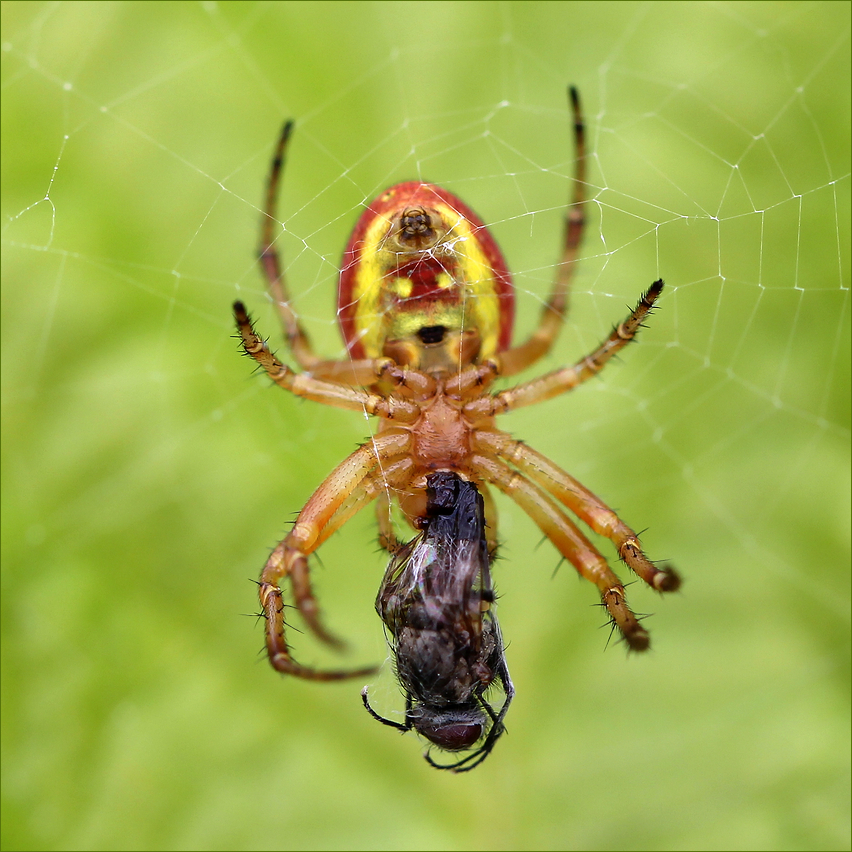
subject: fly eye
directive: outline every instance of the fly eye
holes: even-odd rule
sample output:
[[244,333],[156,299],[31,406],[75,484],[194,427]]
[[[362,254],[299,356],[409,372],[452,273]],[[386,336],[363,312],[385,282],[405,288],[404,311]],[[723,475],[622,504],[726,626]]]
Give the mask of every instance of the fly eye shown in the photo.
[[483,733],[484,727],[482,723],[478,721],[463,722],[457,721],[437,724],[420,724],[416,725],[417,730],[435,745],[444,750],[451,751],[463,750],[471,747],[479,740]]

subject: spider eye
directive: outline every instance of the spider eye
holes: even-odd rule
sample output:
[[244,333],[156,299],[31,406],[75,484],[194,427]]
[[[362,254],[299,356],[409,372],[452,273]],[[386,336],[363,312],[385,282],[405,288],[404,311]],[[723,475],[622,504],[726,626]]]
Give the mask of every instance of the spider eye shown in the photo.
[[403,212],[400,222],[400,237],[403,241],[410,237],[419,236],[432,236],[432,225],[429,213],[423,208],[408,208]]
[[425,345],[433,345],[442,343],[447,330],[445,326],[439,325],[423,327],[418,330],[417,334],[421,341]]

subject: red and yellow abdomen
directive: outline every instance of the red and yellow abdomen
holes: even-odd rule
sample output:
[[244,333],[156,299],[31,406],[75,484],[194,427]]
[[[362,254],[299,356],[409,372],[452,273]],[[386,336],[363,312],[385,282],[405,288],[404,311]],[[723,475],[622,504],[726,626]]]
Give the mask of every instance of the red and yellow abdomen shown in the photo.
[[435,185],[419,182],[405,182],[387,189],[368,206],[356,225],[343,256],[338,292],[338,315],[343,336],[352,358],[376,358],[384,355],[387,342],[428,338],[430,328],[462,333],[474,330],[480,335],[479,360],[489,358],[510,346],[514,309],[514,297],[510,274],[499,247],[479,217],[457,197]]

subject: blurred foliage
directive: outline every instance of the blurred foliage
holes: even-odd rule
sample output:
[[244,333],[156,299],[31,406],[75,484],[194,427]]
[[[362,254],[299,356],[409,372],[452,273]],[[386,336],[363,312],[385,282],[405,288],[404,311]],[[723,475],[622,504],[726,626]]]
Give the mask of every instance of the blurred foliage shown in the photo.
[[[3,366],[2,683],[3,849],[849,849],[849,9],[848,3],[5,3],[2,7]],[[275,345],[279,334],[253,257],[268,159],[283,118],[297,119],[280,211],[287,228],[281,240],[296,305],[322,352],[341,354],[333,316],[335,266],[362,204],[394,181],[423,176],[461,195],[491,224],[517,277],[519,336],[531,329],[550,283],[573,166],[564,87],[571,81],[584,95],[589,141],[589,225],[567,330],[546,368],[588,352],[657,276],[668,288],[640,343],[586,389],[507,419],[504,425],[570,470],[639,528],[651,557],[674,561],[685,577],[684,593],[664,602],[634,584],[635,609],[650,612],[654,651],[639,658],[607,645],[593,589],[575,580],[521,512],[501,501],[500,615],[517,694],[504,739],[481,769],[459,777],[429,769],[413,736],[397,737],[360,708],[360,683],[317,685],[277,677],[261,657],[253,576],[315,486],[371,428],[358,417],[293,400],[252,374],[231,336],[230,302],[243,298]],[[386,651],[373,600],[384,568],[369,511],[324,545],[314,576],[330,625],[352,642],[349,663],[384,659]],[[307,663],[340,662],[294,629],[295,652]],[[403,705],[387,671],[374,693],[387,715]]]

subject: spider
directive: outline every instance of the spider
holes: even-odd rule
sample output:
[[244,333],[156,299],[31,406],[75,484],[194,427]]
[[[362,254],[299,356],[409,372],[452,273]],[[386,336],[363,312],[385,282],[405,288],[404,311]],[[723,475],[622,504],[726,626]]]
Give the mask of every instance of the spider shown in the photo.
[[342,644],[324,625],[311,584],[307,557],[367,504],[376,500],[380,545],[393,555],[400,547],[390,518],[392,500],[415,529],[427,518],[427,477],[434,472],[450,472],[474,484],[483,496],[489,552],[496,552],[496,514],[490,486],[506,494],[530,516],[565,559],[598,588],[603,607],[631,650],[648,649],[649,634],[628,606],[622,582],[565,509],[613,544],[619,558],[641,579],[658,592],[673,592],[681,582],[672,568],[657,567],[645,556],[636,533],[593,493],[549,459],[497,427],[496,416],[564,394],[597,374],[636,334],[664,289],[662,279],[653,283],[634,309],[595,350],[575,363],[498,392],[491,389],[497,378],[515,376],[549,353],[563,324],[571,281],[584,228],[585,144],[579,94],[569,87],[575,145],[574,189],[566,211],[562,256],[537,328],[525,342],[511,346],[514,301],[510,272],[495,241],[478,216],[456,196],[430,183],[406,182],[390,187],[371,202],[359,218],[343,255],[338,290],[338,317],[349,356],[345,361],[318,358],[292,307],[273,233],[278,188],[293,122],[285,123],[272,163],[261,230],[260,260],[292,354],[302,372],[296,372],[279,360],[257,333],[242,301],[234,303],[234,315],[243,350],[281,387],[297,396],[379,418],[377,433],[341,462],[314,491],[288,534],[272,551],[258,581],[269,661],[278,672],[318,681],[370,675],[375,669],[321,670],[295,662],[286,640],[281,582],[288,579],[297,611],[317,638],[334,647]]
[[[505,660],[502,637],[495,614],[490,569],[493,554],[489,552],[485,532],[484,502],[475,485],[450,472],[438,472],[427,476],[427,507],[420,534],[392,555],[375,606],[389,633],[397,675],[406,695],[405,724],[383,718],[369,704],[366,687],[362,692],[363,705],[376,720],[405,733],[413,728],[441,750],[457,752],[471,749],[482,739],[482,746],[451,764],[436,763],[427,751],[425,758],[433,767],[462,773],[478,766],[488,755],[505,729],[502,723],[515,693]],[[483,698],[496,679],[502,684],[505,698],[499,713]]]

